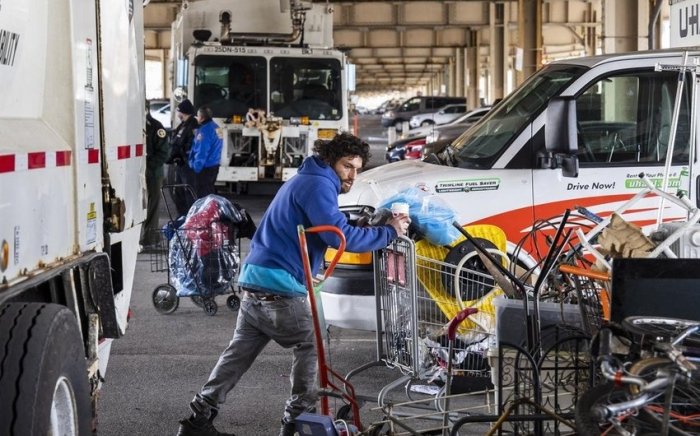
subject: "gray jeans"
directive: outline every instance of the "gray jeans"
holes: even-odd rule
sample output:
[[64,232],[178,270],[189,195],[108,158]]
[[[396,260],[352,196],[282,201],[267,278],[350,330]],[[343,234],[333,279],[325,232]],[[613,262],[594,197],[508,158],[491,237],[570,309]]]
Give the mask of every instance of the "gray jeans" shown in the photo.
[[309,305],[304,297],[286,298],[275,301],[259,301],[245,294],[242,301],[233,338],[221,355],[208,380],[193,400],[191,406],[194,412],[204,416],[209,417],[218,410],[218,405],[225,402],[226,396],[252,364],[266,345],[271,339],[284,348],[293,348],[293,362],[290,375],[291,395],[285,404],[284,421],[291,422],[309,407],[315,404],[317,397],[316,381],[317,359],[312,319]]

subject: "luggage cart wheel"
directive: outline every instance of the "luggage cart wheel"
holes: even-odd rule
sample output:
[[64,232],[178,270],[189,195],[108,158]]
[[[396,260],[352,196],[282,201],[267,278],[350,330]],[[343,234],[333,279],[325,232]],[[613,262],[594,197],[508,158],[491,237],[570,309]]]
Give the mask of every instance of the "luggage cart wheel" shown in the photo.
[[174,287],[168,284],[162,284],[155,288],[152,294],[152,302],[158,313],[165,314],[171,314],[179,307],[179,298]]
[[218,306],[216,302],[213,298],[203,298],[203,306],[204,310],[207,315],[213,316],[217,313],[218,309]]
[[239,297],[235,295],[232,295],[227,298],[226,302],[227,306],[230,310],[235,312],[236,311],[240,308],[240,301]]
[[190,297],[192,302],[197,306],[201,308],[204,308],[203,297],[195,295]]

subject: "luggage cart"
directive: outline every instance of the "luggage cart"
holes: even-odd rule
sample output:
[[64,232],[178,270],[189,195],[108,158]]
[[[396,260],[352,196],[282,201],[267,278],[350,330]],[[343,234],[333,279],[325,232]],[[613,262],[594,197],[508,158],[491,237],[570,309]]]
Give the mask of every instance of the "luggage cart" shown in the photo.
[[[185,216],[179,216],[178,210],[182,210],[184,205],[187,209],[197,200],[191,185],[164,185],[161,190],[169,219],[165,227],[158,231],[158,243],[156,249],[150,252],[151,272],[167,272],[167,281],[153,289],[152,302],[158,313],[171,314],[178,308],[180,296],[187,296],[208,315],[213,316],[218,312],[218,306],[214,297],[228,293],[232,293],[226,300],[226,307],[235,312],[240,306],[240,299],[235,290],[234,281],[240,261],[240,241],[233,223],[215,222],[205,226],[185,225]],[[173,272],[177,272],[177,277],[173,277]]]
[[[340,409],[337,414],[352,418],[356,430],[361,431],[362,427],[359,411],[359,405],[353,385],[344,377],[329,367],[326,358],[326,352],[323,342],[323,332],[325,328],[322,313],[321,300],[318,293],[322,284],[332,273],[338,261],[344,252],[346,243],[344,235],[341,230],[333,226],[318,226],[305,228],[301,224],[297,227],[306,285],[312,316],[318,359],[321,413],[326,416],[330,415],[328,396],[341,398],[348,403]],[[322,278],[315,280],[312,274],[306,240],[306,233],[320,233],[329,232],[334,233],[340,239],[340,244],[332,261],[326,269]],[[334,428],[325,428],[322,433],[313,432],[314,435],[336,436],[338,434]],[[308,425],[312,420],[302,413],[297,419],[298,424],[303,421]],[[345,432],[348,436],[354,433],[352,428],[345,423]]]

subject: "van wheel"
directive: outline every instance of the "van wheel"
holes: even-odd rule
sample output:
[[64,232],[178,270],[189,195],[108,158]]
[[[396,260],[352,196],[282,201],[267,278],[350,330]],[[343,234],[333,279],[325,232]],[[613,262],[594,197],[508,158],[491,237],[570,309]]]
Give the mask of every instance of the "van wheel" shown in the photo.
[[422,127],[426,127],[431,125],[435,123],[434,122],[430,120],[425,120],[419,125]]
[[10,303],[0,306],[0,345],[0,379],[0,408],[3,412],[3,417],[0,421],[0,434],[43,434],[66,435],[91,434],[92,411],[85,353],[76,318],[71,311],[61,305],[37,303]]

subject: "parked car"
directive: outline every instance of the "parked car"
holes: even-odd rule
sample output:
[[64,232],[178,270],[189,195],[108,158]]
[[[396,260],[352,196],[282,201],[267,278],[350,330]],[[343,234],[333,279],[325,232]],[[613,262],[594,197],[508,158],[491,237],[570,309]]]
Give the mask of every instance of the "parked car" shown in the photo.
[[388,110],[393,110],[401,104],[400,100],[391,99],[383,102],[376,108],[370,110],[370,114],[379,115],[384,114]]
[[410,120],[408,125],[412,128],[416,128],[420,126],[429,126],[434,124],[439,125],[448,123],[459,117],[463,114],[467,112],[467,105],[463,103],[457,104],[450,104],[441,108],[436,112],[431,112],[415,115]]
[[156,99],[149,101],[149,110],[152,117],[161,122],[166,130],[170,130],[172,122],[171,115],[171,109],[169,100]]
[[[432,125],[410,130],[402,135],[402,137],[388,146],[385,158],[389,163],[406,159],[406,148],[407,144],[418,139],[425,139],[425,145],[421,151],[421,157],[415,157],[419,159],[426,156],[430,153],[434,152],[432,143],[437,139],[441,141],[446,138],[451,140],[446,142],[448,143],[457,138],[490,110],[490,107],[483,107],[474,110],[447,124],[441,125]],[[413,152],[417,149],[414,143]]]
[[426,145],[442,139],[455,139],[463,133],[490,111],[491,107],[482,107],[469,112],[462,117],[461,117],[453,123],[433,127],[426,135]]
[[388,127],[395,126],[400,128],[402,122],[409,121],[412,116],[419,114],[433,111],[449,104],[466,104],[465,97],[427,96],[417,96],[409,99],[404,102],[398,107],[392,110],[388,110],[384,112],[381,119],[381,123],[383,127]]
[[426,145],[425,138],[420,138],[410,142],[405,145],[405,152],[404,159],[409,160],[419,160],[423,158],[422,151],[425,145]]

